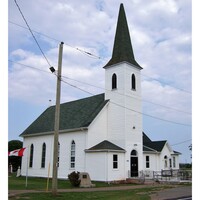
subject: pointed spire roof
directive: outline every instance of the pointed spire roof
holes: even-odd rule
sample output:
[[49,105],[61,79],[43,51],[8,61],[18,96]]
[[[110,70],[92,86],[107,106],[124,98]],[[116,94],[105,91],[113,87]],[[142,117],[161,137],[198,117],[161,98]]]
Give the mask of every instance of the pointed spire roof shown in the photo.
[[105,68],[114,64],[116,64],[125,61],[134,65],[140,69],[142,69],[142,68],[136,61],[134,57],[131,41],[129,31],[124,8],[123,4],[121,2],[120,6],[118,19],[115,37],[112,55],[112,57],[110,60],[104,67]]

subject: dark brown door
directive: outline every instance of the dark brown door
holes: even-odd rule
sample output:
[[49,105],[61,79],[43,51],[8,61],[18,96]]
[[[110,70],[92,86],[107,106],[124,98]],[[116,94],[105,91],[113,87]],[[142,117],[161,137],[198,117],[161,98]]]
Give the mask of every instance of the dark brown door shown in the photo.
[[131,177],[138,177],[138,157],[131,157]]

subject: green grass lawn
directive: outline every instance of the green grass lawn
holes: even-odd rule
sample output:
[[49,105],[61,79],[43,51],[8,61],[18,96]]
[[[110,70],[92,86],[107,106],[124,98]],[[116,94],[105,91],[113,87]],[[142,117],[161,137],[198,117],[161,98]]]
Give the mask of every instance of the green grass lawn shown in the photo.
[[[8,198],[11,200],[19,199],[20,200],[28,199],[33,200],[54,200],[91,200],[127,200],[150,200],[150,196],[149,195],[153,192],[164,189],[165,188],[170,188],[174,186],[168,185],[169,186],[162,185],[158,185],[154,187],[149,187],[137,189],[119,191],[91,192],[72,192],[58,193],[57,197],[52,196],[52,192],[45,192],[47,187],[47,179],[45,178],[38,178],[28,177],[28,185],[27,189],[25,186],[26,182],[26,177],[16,177],[15,173],[8,177],[8,189],[11,190],[40,190],[43,192],[39,193],[29,193],[18,195],[17,194],[17,197]],[[58,189],[69,189],[73,188],[68,180],[58,180]],[[117,184],[109,184],[102,182],[91,182],[93,183],[98,187],[103,187],[120,186]],[[52,186],[51,184],[52,182],[50,178],[49,185],[49,191],[51,191]]]
[[[22,190],[26,189],[42,190],[46,190],[47,186],[47,178],[40,178],[32,177],[28,177],[27,182],[27,189],[26,187],[26,177],[16,177],[16,173],[14,173],[8,177],[8,189],[11,190]],[[59,178],[58,183],[58,189],[69,189],[74,188],[70,183],[68,180],[60,180]],[[104,187],[119,186],[115,184],[110,184],[103,182],[99,182],[93,181],[91,182],[97,186],[95,187]],[[48,187],[50,191],[52,187],[52,181],[53,180],[49,179],[49,183]],[[133,183],[132,185],[134,185]]]

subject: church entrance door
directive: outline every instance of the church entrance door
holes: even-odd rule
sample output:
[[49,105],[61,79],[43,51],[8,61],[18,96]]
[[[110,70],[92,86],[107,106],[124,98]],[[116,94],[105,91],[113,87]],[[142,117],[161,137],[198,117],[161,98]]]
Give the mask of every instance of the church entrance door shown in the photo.
[[131,159],[130,166],[131,164],[130,169],[130,170],[131,174],[130,172],[131,177],[138,177],[138,162],[137,151],[136,150],[132,150],[131,154],[131,158],[130,161]]

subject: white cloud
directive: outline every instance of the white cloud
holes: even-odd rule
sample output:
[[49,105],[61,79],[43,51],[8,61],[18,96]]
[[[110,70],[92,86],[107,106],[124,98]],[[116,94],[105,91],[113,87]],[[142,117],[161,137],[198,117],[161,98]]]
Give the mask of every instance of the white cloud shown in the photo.
[[[46,35],[57,40],[54,40],[34,33],[46,56],[52,65],[57,69],[58,57],[58,49],[59,41],[65,41],[63,56],[63,65],[62,74],[77,81],[66,79],[64,80],[94,94],[103,92],[104,90],[81,83],[84,82],[103,88],[104,86],[104,71],[103,67],[111,57],[120,2],[120,0],[98,1],[100,0],[91,1],[87,0],[83,2],[79,0],[67,1],[62,0],[52,1],[31,0],[18,2],[31,28]],[[180,88],[191,91],[191,1],[173,0],[144,0],[140,1],[136,0],[123,0],[130,32],[135,57],[138,63],[143,67],[142,74],[147,75],[155,79],[153,80],[146,76],[142,76],[143,99],[181,110],[190,112],[191,108],[191,96],[176,88]],[[50,74],[9,62],[9,97],[34,104],[45,104],[50,98],[54,103],[55,97],[56,77]],[[49,67],[34,41],[29,31],[13,24],[9,22],[9,59],[47,71]],[[143,105],[143,112],[160,117],[180,122],[189,124],[191,120],[190,116],[145,102]],[[62,102],[84,97],[89,95],[62,82]],[[9,1],[9,20],[21,25],[26,26],[16,6],[13,1]],[[101,57],[101,59],[92,58],[71,47],[77,47],[93,54]]]

